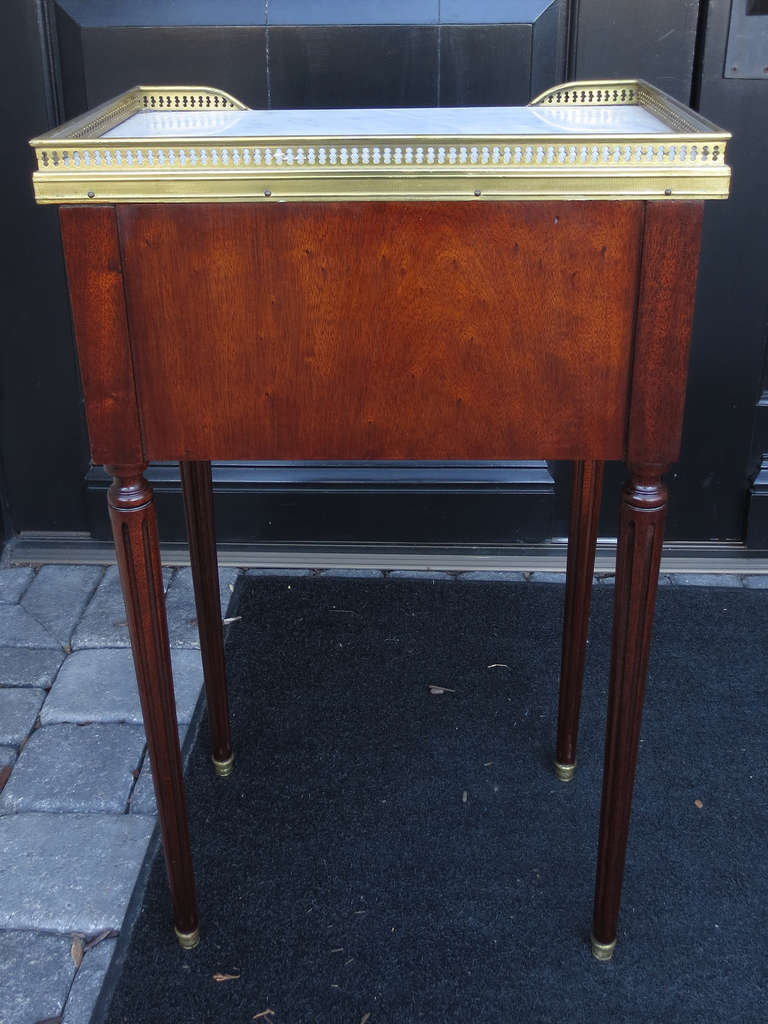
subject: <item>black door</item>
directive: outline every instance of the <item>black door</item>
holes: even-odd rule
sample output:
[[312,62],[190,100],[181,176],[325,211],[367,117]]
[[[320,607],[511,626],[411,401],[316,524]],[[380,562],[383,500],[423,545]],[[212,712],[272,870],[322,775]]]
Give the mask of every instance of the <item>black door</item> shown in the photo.
[[[731,6],[724,1],[616,5],[605,0],[475,0],[389,0],[325,3],[304,0],[198,3],[62,0],[39,4],[10,0],[4,7],[7,78],[20,102],[11,114],[14,265],[6,282],[11,344],[4,347],[6,389],[3,398],[3,451],[11,524],[15,530],[80,530],[107,537],[104,495],[107,480],[100,468],[89,469],[55,214],[32,205],[26,138],[135,84],[213,84],[254,107],[525,104],[534,94],[566,78],[644,77],[733,131],[734,196],[728,203],[709,203],[683,454],[673,477],[669,537],[688,540],[743,539],[768,547],[768,445],[768,380],[764,381],[765,295],[759,268],[766,265],[766,227],[758,177],[766,144],[758,115],[765,102],[768,75],[725,77]],[[219,533],[224,540],[261,542],[480,545],[496,547],[562,536],[566,531],[568,466],[534,461],[525,463],[419,464],[218,464],[215,468]],[[184,536],[176,468],[159,464],[152,469],[166,540]],[[609,470],[602,534],[615,535],[614,501],[623,469]],[[761,0],[734,0],[756,27],[768,23]]]

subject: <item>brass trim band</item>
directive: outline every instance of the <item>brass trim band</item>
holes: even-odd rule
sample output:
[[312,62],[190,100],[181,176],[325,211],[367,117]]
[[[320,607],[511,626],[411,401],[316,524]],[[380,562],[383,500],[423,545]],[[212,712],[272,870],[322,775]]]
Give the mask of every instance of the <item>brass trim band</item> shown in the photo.
[[599,943],[592,934],[591,941],[592,953],[597,960],[605,962],[612,958],[616,945],[616,939],[609,943]]
[[576,767],[575,763],[571,764],[565,764],[555,761],[554,765],[556,777],[561,781],[566,782],[572,781],[575,775],[575,771]]
[[194,929],[192,932],[186,933],[180,931],[174,927],[175,934],[181,948],[185,950],[191,950],[198,946],[200,941],[200,935],[199,928]]
[[243,175],[143,177],[110,175],[68,176],[35,172],[35,193],[39,204],[65,203],[224,202],[335,201],[518,200],[557,199],[573,200],[626,199],[710,199],[727,198],[729,190],[729,173],[726,167],[719,172],[699,175],[607,173],[578,176],[574,174],[487,175],[477,172],[461,176],[341,177],[303,177],[283,175],[256,177]]
[[234,761],[234,754],[231,754],[226,760],[220,761],[213,757],[212,760],[216,776],[222,778],[230,776],[232,774]]

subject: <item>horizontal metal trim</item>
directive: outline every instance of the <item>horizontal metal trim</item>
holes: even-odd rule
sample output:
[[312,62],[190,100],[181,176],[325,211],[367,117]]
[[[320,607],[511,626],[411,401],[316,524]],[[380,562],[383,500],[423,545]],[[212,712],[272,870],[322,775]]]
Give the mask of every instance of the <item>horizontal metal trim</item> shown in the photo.
[[729,192],[730,171],[722,168],[714,173],[688,174],[669,173],[617,175],[615,171],[597,170],[589,175],[545,173],[514,177],[487,176],[481,173],[468,172],[460,177],[357,178],[280,177],[240,178],[129,178],[85,176],[69,179],[37,172],[33,175],[37,204],[88,203],[306,202],[421,201],[541,201],[557,199],[567,201],[697,199],[727,199]]
[[[416,569],[458,571],[483,570],[491,571],[564,572],[566,565],[566,544],[564,540],[554,540],[540,545],[515,545],[484,547],[473,545],[419,546],[344,544],[220,544],[218,550],[221,566],[254,567]],[[768,550],[749,550],[736,542],[715,542],[708,544],[688,542],[671,542],[664,545],[661,572],[667,574],[681,573],[734,574],[743,575],[768,573]],[[83,533],[46,533],[26,532],[9,541],[3,556],[3,566],[52,563],[111,564],[115,562],[114,548],[110,542],[98,541]],[[610,574],[614,571],[616,542],[612,538],[598,541],[595,572]],[[182,544],[161,545],[162,561],[169,565],[189,565],[188,548]]]
[[[539,460],[511,462],[348,462],[306,462],[212,463],[214,491],[219,494],[242,491],[252,493],[266,492],[343,493],[488,493],[552,493],[555,482],[545,461]],[[144,474],[156,491],[180,490],[180,477],[177,463],[152,463]],[[86,487],[93,491],[105,491],[112,480],[102,467],[93,467],[86,476]]]

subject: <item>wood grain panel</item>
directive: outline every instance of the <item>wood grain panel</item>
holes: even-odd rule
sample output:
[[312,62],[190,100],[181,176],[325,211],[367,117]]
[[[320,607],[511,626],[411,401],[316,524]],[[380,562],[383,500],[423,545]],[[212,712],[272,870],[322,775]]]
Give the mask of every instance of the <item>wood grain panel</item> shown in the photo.
[[643,203],[462,203],[124,206],[118,210],[128,305],[144,435],[149,459],[505,459],[529,456],[615,458],[623,456]]
[[115,208],[110,206],[60,208],[60,219],[70,296],[93,460],[98,463],[110,462],[132,464],[144,461],[131,357]]
[[629,426],[627,459],[630,463],[667,464],[677,460],[681,441],[689,347],[693,316],[704,203],[698,200],[665,203],[647,203],[635,343],[635,353]]

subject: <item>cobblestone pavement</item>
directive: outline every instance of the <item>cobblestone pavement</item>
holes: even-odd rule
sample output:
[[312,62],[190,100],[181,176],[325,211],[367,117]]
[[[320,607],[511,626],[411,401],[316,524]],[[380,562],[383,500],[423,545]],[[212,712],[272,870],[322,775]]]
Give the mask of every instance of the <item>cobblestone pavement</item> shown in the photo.
[[[155,822],[155,803],[116,567],[46,565],[39,569],[15,568],[0,570],[0,1004],[0,1024],[31,1024],[52,1018],[64,1024],[88,1024],[112,956],[129,901]],[[190,569],[165,571],[166,594],[180,733],[182,743],[201,691],[202,680]],[[389,576],[402,578],[453,579],[470,585],[475,579],[564,583],[563,573],[390,571]],[[661,584],[768,587],[768,575],[680,574],[662,577]],[[349,578],[376,578],[384,573],[369,569],[330,569],[316,574]],[[222,605],[227,605],[239,569],[220,570]],[[310,575],[310,570],[250,569],[248,575]],[[614,577],[601,573],[595,583],[610,586]]]
[[[156,810],[123,604],[116,567],[46,565],[36,571],[29,568],[0,569],[0,1024],[31,1024],[51,1018],[65,1024],[88,1024],[115,948],[116,940],[154,827]],[[202,680],[190,569],[165,570],[166,596],[180,733],[182,743],[200,694]],[[238,570],[221,570],[222,604],[227,604]]]

